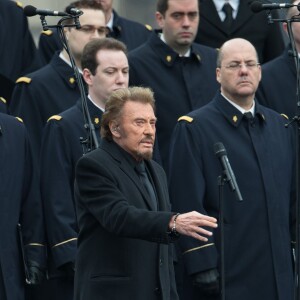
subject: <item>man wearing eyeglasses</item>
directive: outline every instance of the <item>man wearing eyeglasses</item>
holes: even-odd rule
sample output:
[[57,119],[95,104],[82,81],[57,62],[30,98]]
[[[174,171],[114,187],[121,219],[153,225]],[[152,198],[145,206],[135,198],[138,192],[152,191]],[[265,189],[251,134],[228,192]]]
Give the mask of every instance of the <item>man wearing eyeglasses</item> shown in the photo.
[[[152,29],[151,25],[143,25],[139,23],[125,18],[120,16],[113,7],[113,0],[88,0],[90,3],[95,2],[101,4],[104,14],[105,14],[106,26],[108,30],[108,36],[116,39],[124,43],[127,47],[128,51],[132,50],[138,47],[148,40],[148,38],[151,33]],[[39,52],[41,60],[44,64],[48,63],[51,59],[56,50],[63,48],[56,30],[48,30],[41,33],[39,40]]]
[[[223,228],[224,248],[220,243],[221,229],[216,229],[214,236],[204,243],[185,238],[179,241],[180,256],[185,268],[181,293],[182,299],[195,299],[214,300],[221,299],[221,292],[230,300],[293,300],[293,276],[290,220],[293,189],[293,136],[290,128],[285,128],[285,119],[277,113],[259,104],[255,98],[255,93],[261,78],[261,71],[256,50],[252,44],[246,40],[238,38],[225,42],[219,52],[217,63],[216,75],[221,88],[209,104],[184,116],[179,119],[172,137],[169,176],[170,197],[173,209],[180,212],[192,210],[219,218],[220,210],[220,199],[222,203],[223,224],[218,227]],[[214,149],[214,144],[222,142],[242,196],[243,201],[238,201],[223,175],[218,187],[218,180],[223,173],[222,168]],[[226,287],[221,291],[220,283]],[[225,273],[223,278],[221,270]]]
[[[35,156],[38,157],[41,141],[43,127],[49,117],[58,113],[74,105],[80,95],[80,92],[74,74],[67,51],[65,49],[56,53],[49,64],[35,72],[18,79],[13,94],[9,109],[12,114],[22,118],[28,130],[32,144]],[[101,4],[87,0],[81,0],[72,3],[69,5],[79,8],[83,13],[79,19],[82,29],[77,29],[74,27],[66,27],[64,31],[72,54],[77,67],[81,70],[81,57],[84,46],[93,39],[104,38],[106,34],[105,19]]]

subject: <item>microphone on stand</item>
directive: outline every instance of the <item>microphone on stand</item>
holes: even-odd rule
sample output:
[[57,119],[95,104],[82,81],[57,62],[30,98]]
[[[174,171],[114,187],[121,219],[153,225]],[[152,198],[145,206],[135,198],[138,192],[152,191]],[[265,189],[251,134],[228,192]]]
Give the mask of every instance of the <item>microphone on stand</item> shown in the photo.
[[24,12],[27,17],[31,17],[36,15],[47,16],[69,16],[69,14],[65,12],[56,11],[45,9],[38,9],[35,7],[31,5],[27,5],[29,6],[24,7]]
[[73,6],[69,6],[66,8],[66,12],[71,15],[74,16],[78,16],[83,14],[83,12],[79,9]]
[[214,144],[214,151],[215,155],[219,158],[221,164],[227,180],[228,181],[232,191],[236,194],[237,198],[239,201],[243,201],[243,199],[238,186],[235,176],[228,159],[227,154],[227,153],[224,146],[222,142],[218,142]]
[[258,1],[254,1],[251,5],[251,10],[256,13],[257,12],[259,12],[263,10],[269,10],[276,9],[289,8],[295,6],[299,6],[297,5],[286,3],[271,3],[265,4]]

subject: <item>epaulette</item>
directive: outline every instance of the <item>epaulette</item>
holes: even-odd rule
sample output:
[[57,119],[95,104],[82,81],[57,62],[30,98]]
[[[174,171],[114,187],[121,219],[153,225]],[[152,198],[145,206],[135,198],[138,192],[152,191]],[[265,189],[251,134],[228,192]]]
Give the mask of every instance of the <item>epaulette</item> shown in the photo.
[[15,117],[19,122],[23,123],[23,120],[19,117]]
[[281,116],[288,120],[289,120],[289,117],[285,114],[281,114]]
[[59,121],[63,118],[62,117],[58,115],[54,115],[50,117],[47,121],[48,122],[51,120],[55,120]]
[[146,29],[149,29],[147,30],[152,31],[153,29],[151,25],[147,24],[145,24]]
[[53,33],[53,31],[49,29],[50,30],[45,30],[41,32],[42,35],[51,36]]
[[23,6],[22,2],[18,1],[15,2],[18,7],[23,8]]
[[21,77],[17,79],[16,83],[23,83],[21,82],[25,83],[30,84],[30,82],[33,80],[31,78],[27,77]]
[[6,99],[5,99],[2,97],[0,97],[0,101],[2,101],[5,105],[7,103]]
[[179,118],[178,121],[178,122],[183,120],[189,122],[189,123],[193,122],[193,118],[192,118],[188,116],[183,116]]

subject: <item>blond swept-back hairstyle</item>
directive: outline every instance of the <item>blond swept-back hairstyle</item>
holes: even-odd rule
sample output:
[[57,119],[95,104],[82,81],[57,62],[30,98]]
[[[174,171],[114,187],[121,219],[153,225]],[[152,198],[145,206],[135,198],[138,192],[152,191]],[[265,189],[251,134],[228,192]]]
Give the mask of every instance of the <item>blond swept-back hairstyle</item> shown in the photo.
[[112,141],[112,134],[109,126],[111,121],[115,121],[118,123],[122,113],[123,108],[126,102],[130,101],[142,103],[146,104],[150,104],[155,111],[155,103],[153,91],[149,88],[137,87],[131,87],[127,88],[123,88],[115,91],[111,94],[106,103],[105,107],[105,111],[102,116],[101,123],[101,137]]

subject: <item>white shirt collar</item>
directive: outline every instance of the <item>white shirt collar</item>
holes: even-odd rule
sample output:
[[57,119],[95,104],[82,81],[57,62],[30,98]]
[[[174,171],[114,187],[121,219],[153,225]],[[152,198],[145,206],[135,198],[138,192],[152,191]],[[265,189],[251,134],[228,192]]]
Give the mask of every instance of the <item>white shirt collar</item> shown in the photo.
[[106,27],[108,27],[111,31],[113,29],[113,25],[114,15],[112,11],[110,19],[106,25]]
[[98,108],[103,112],[104,112],[104,108],[99,106],[99,105],[94,102],[91,97],[89,93],[88,95],[88,99]]
[[[69,59],[68,59],[63,55],[63,51],[61,51],[59,55],[60,58],[67,64],[72,68],[72,65]],[[82,70],[78,67],[77,68],[80,74],[82,74]]]
[[[183,55],[178,55],[181,57],[190,57],[191,51],[190,47],[189,50]],[[163,33],[160,34],[160,38],[166,45],[167,43],[164,37]]]
[[[233,9],[233,18],[236,18],[239,5],[240,0],[213,0],[214,3],[216,7],[216,9],[221,19],[221,21],[224,21],[225,17],[225,13],[222,10],[223,7],[226,2],[230,3],[230,4]],[[201,5],[200,8],[201,10]]]
[[222,96],[232,105],[236,108],[243,114],[246,112],[251,112],[254,117],[255,107],[255,102],[253,99],[253,104],[250,110],[246,110],[232,101],[230,100],[221,93]]

